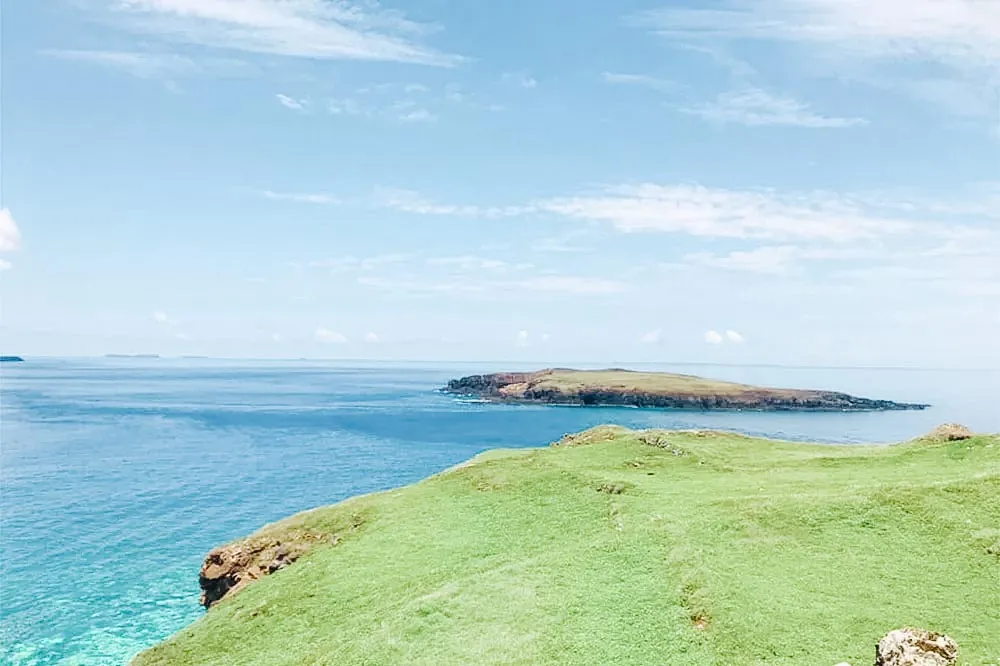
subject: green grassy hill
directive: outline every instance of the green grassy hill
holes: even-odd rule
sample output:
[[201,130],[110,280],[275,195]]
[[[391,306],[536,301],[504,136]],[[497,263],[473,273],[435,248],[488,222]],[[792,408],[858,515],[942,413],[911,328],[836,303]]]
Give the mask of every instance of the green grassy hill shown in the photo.
[[201,620],[135,660],[135,665],[489,665],[662,664],[726,666],[872,664],[876,641],[891,629],[914,624],[950,634],[960,644],[962,665],[1000,664],[1000,436],[981,436],[954,442],[922,440],[890,447],[821,446],[784,443],[716,433],[642,433],[607,427],[574,436],[548,449],[492,452],[408,488],[350,500],[269,526],[260,534],[318,543],[296,563],[218,602]]

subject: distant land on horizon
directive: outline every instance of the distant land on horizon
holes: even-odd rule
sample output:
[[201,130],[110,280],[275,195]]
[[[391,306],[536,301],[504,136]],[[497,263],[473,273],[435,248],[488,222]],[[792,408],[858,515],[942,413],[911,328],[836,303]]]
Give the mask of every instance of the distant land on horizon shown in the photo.
[[19,356],[0,356],[0,363],[20,363],[25,362],[25,359]]
[[447,393],[475,397],[491,402],[593,406],[625,406],[659,408],[712,410],[742,409],[772,411],[876,411],[921,410],[931,406],[926,404],[913,404],[858,397],[834,391],[760,387],[682,374],[658,372],[641,372],[622,369],[584,370],[557,368],[533,372],[515,372],[468,376],[450,381],[443,391]]
[[104,358],[124,359],[124,358],[147,359],[156,359],[161,358],[159,354],[119,354],[114,353],[110,354],[106,354]]

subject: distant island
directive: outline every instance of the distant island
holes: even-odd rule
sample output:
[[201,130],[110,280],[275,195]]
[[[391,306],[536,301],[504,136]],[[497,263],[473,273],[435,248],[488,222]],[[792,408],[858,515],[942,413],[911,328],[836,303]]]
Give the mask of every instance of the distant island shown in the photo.
[[161,357],[157,354],[106,354],[104,358],[123,359],[157,359]]
[[20,363],[25,362],[23,358],[19,356],[0,356],[0,363]]
[[549,369],[536,372],[516,372],[475,375],[453,380],[442,390],[447,393],[481,399],[493,402],[593,406],[623,406],[703,410],[836,411],[921,410],[930,406],[864,398],[831,391],[772,388],[747,385],[681,374],[653,372],[638,372],[621,369],[586,371],[567,369]]

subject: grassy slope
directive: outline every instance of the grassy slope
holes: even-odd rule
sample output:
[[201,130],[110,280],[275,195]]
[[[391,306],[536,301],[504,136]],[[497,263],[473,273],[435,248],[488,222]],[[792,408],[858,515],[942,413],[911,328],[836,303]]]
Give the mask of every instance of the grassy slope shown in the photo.
[[745,394],[766,392],[776,397],[791,397],[804,392],[795,390],[764,388],[682,374],[612,370],[589,371],[569,370],[552,370],[539,373],[536,380],[532,382],[532,387],[537,389],[552,388],[568,393],[575,393],[585,389],[631,390],[659,394],[701,396],[737,396]]
[[[669,450],[640,444],[637,433],[608,429],[590,445],[494,453],[405,489],[359,498],[295,518],[296,524],[335,531],[364,520],[339,546],[318,548],[298,563],[221,602],[193,626],[136,659],[136,665],[251,665],[647,664],[724,665],[871,663],[876,640],[893,628],[914,624],[950,633],[961,645],[963,665],[1000,664],[1000,556],[987,552],[1000,547],[1000,436],[950,443],[914,443],[885,448],[794,445],[727,435],[668,434]],[[624,483],[625,492],[615,495],[596,491],[604,483]]]

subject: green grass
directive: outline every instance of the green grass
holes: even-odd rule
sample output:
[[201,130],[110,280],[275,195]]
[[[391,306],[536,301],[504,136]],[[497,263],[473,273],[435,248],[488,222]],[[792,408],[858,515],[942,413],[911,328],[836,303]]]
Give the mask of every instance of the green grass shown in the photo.
[[345,525],[356,525],[337,546],[320,545],[295,564],[220,602],[194,625],[136,659],[135,665],[487,665],[662,664],[726,666],[872,664],[875,642],[891,629],[913,624],[950,634],[961,646],[961,664],[974,666],[1000,663],[1000,436],[954,442],[920,441],[888,447],[845,447],[791,444],[724,434],[670,433],[650,435],[606,427],[547,449],[493,452],[408,488],[355,499],[296,517],[288,529],[343,531]]
[[527,386],[536,391],[548,389],[559,391],[568,395],[576,395],[584,391],[635,392],[680,397],[760,398],[785,399],[820,397],[824,391],[760,387],[689,375],[659,372],[642,372],[623,370],[588,370],[552,369],[531,374],[527,384],[515,384],[501,389],[501,393],[511,393],[516,395]]
[[[554,388],[571,393],[587,389],[630,390],[657,393],[701,396],[716,395],[730,396],[742,394],[749,390],[762,390],[756,387],[735,383],[689,375],[658,372],[641,372],[621,370],[605,370],[589,371],[556,369],[537,373],[537,379],[531,383],[534,388]],[[781,392],[786,392],[781,389],[765,389]],[[789,389],[787,393],[795,393]]]

